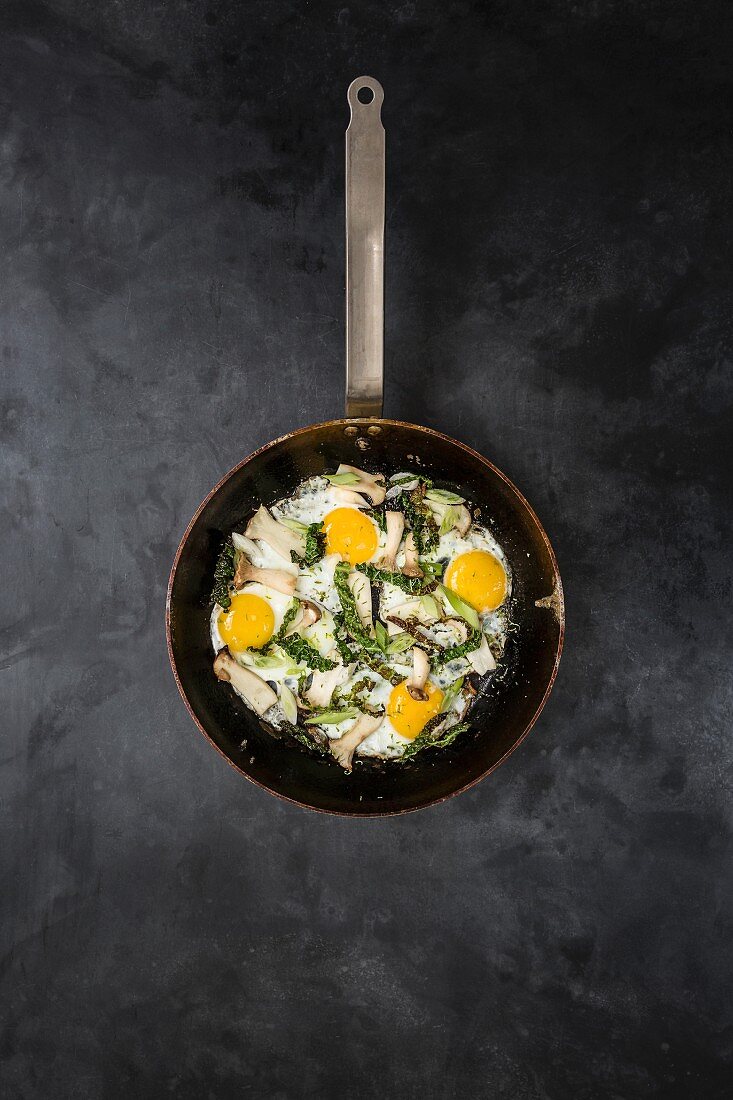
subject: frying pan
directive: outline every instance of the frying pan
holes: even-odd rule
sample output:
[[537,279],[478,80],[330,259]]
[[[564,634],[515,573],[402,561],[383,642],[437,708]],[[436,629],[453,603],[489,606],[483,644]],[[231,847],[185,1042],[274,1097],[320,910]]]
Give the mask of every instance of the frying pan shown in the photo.
[[[170,575],[166,611],[168,649],[178,688],[198,728],[238,772],[273,794],[314,810],[344,815],[377,816],[402,813],[435,804],[466,789],[493,771],[525,738],[545,704],[557,673],[564,635],[563,589],[551,544],[531,506],[511,481],[484,456],[446,435],[424,427],[382,417],[383,355],[384,141],[381,113],[384,92],[376,79],[360,77],[347,90],[351,119],[346,137],[346,418],[305,427],[264,445],[228,472],[198,508],[180,543]],[[348,775],[332,760],[315,756],[267,726],[213,675],[209,622],[214,564],[224,539],[257,509],[292,493],[303,479],[333,471],[342,462],[389,475],[402,470],[420,470],[441,487],[456,488],[473,504],[506,553],[513,574],[510,632],[503,661],[473,705],[470,728],[447,749],[422,751],[405,763],[361,759]]]

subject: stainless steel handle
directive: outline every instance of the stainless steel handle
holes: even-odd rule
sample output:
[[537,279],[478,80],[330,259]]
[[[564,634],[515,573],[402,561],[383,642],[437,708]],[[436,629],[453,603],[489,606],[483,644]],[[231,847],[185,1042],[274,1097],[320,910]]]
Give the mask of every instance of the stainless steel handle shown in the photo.
[[[385,166],[385,135],[381,120],[381,107],[385,93],[377,80],[364,76],[353,80],[346,95],[351,109],[351,118],[346,136],[346,417],[382,417],[383,399],[384,275]],[[370,102],[362,102],[371,94]]]

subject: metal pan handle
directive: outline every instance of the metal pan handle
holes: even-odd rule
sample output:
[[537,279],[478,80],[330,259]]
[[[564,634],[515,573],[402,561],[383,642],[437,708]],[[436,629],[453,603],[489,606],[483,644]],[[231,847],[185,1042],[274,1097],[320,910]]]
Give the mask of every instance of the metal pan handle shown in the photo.
[[384,277],[385,164],[385,135],[381,120],[381,107],[385,95],[379,82],[367,75],[354,80],[348,88],[347,97],[351,110],[351,119],[346,136],[346,417],[382,417],[383,399]]

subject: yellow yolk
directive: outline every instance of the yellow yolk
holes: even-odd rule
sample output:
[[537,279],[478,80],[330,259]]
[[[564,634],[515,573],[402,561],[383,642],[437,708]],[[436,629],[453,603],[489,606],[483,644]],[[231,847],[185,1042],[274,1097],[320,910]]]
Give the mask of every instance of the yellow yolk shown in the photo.
[[275,622],[273,610],[267,601],[261,597],[251,593],[243,592],[232,596],[230,608],[219,615],[218,626],[221,638],[230,649],[237,652],[250,648],[258,648],[266,644],[273,635]]
[[423,729],[429,720],[438,715],[443,699],[443,692],[429,681],[424,686],[429,698],[425,702],[412,699],[407,689],[407,680],[392,689],[386,711],[386,714],[395,730],[406,739],[414,740]]
[[326,549],[328,554],[337,553],[352,565],[368,561],[374,554],[378,546],[378,534],[374,523],[355,508],[341,507],[335,509],[326,515],[323,522],[326,533]]
[[482,550],[472,550],[456,557],[447,568],[444,579],[444,584],[478,612],[492,611],[499,607],[505,598],[507,590],[507,577],[501,562],[490,552]]

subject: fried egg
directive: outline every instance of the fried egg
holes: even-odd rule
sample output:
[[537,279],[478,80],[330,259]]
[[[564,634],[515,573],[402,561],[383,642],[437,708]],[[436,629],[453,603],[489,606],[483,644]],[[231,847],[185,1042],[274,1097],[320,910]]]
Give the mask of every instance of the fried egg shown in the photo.
[[341,506],[327,513],[323,520],[324,528],[326,532],[326,548],[328,554],[338,554],[343,559],[354,565],[366,562],[372,559],[379,547],[379,530],[374,522],[355,507]]
[[270,640],[274,632],[275,616],[270,604],[261,596],[245,590],[232,596],[229,609],[220,613],[217,622],[219,632],[222,639],[232,652],[239,652],[245,649],[262,647]]
[[225,610],[216,605],[211,616],[211,630],[212,644],[217,652],[226,645],[234,656],[248,649],[258,649],[267,644],[282,623],[284,615],[291,602],[289,597],[259,583],[247,584],[241,592],[232,594],[230,608]]
[[427,723],[439,713],[444,696],[440,688],[429,681],[425,684],[426,701],[415,700],[410,694],[405,680],[393,688],[390,695],[386,713],[392,726],[400,735],[408,740],[414,740],[422,731]]
[[507,577],[505,569],[497,557],[488,550],[474,549],[458,555],[449,563],[444,575],[444,584],[478,612],[486,612],[495,611],[503,602],[507,593]]
[[502,549],[487,529],[474,523],[466,536],[459,536],[455,530],[441,537],[434,557],[446,563],[443,584],[477,611],[482,617],[496,611],[506,600],[511,590],[511,574],[508,563]]

